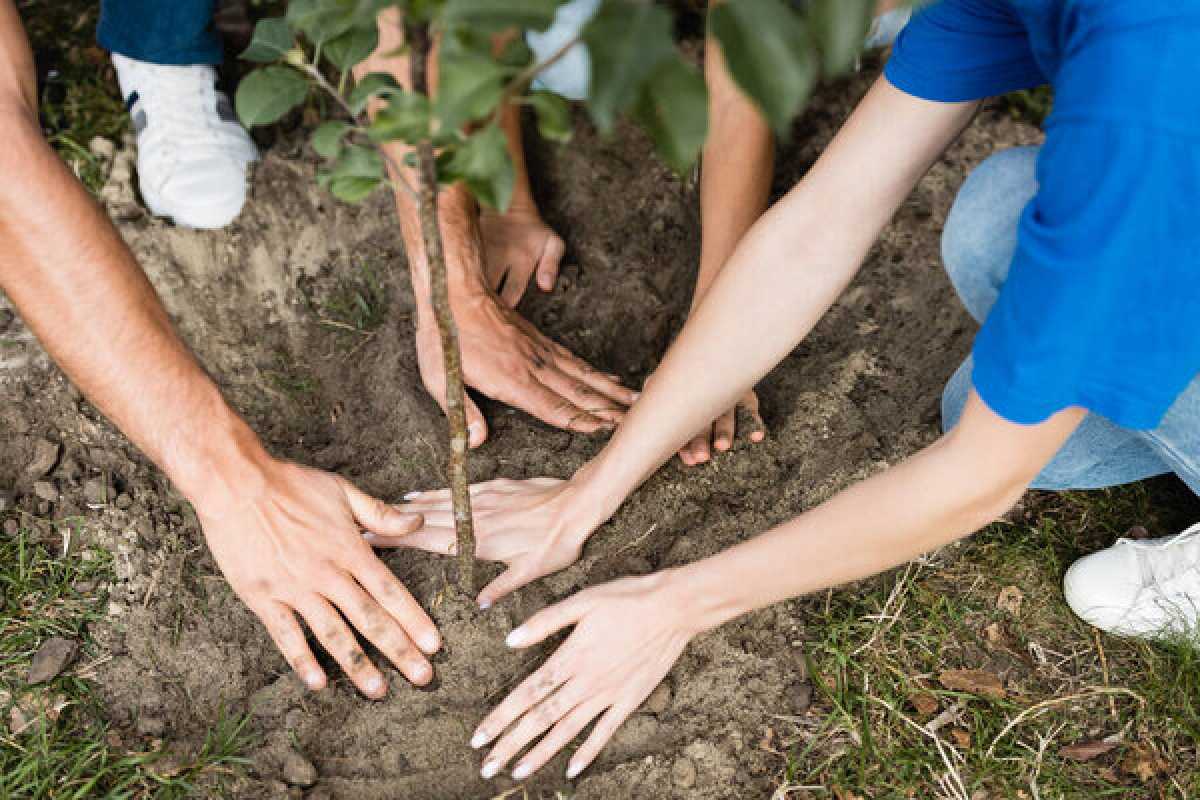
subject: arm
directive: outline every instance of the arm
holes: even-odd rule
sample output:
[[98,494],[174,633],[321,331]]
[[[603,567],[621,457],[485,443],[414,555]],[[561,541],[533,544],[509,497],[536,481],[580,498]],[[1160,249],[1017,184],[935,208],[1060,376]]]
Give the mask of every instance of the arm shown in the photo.
[[194,505],[212,552],[235,592],[261,618],[288,661],[310,687],[321,688],[327,679],[309,649],[294,613],[299,613],[362,690],[375,697],[386,692],[380,672],[365,658],[336,606],[413,680],[424,683],[432,677],[431,667],[412,641],[431,653],[440,645],[435,627],[398,581],[361,540],[360,528],[389,529],[403,536],[417,521],[367,496],[341,478],[272,459],[246,424],[229,406],[174,331],[154,291],[113,226],[42,138],[37,116],[33,63],[13,3],[0,0],[0,157],[0,173],[7,177],[0,189],[0,286],[65,373],[125,434],[166,472]]
[[[438,194],[438,213],[445,254],[451,306],[458,327],[465,383],[492,398],[524,410],[552,426],[588,433],[608,429],[621,419],[623,408],[632,402],[634,393],[575,357],[560,345],[546,338],[514,310],[533,275],[545,291],[553,288],[564,247],[562,241],[542,222],[533,198],[520,137],[519,107],[511,106],[501,116],[516,174],[512,208],[504,214],[481,213],[464,184],[442,187]],[[397,210],[417,303],[416,343],[420,370],[425,387],[444,409],[445,390],[440,343],[430,298],[430,276],[415,198],[401,189],[395,193]],[[377,51],[355,69],[358,78],[370,72],[391,73],[402,86],[411,87],[410,59],[404,50],[403,24],[397,9],[388,9],[379,18],[380,41]],[[487,440],[486,420],[469,396],[465,404],[472,448]],[[397,142],[383,146],[391,164],[403,165],[411,147]],[[430,87],[437,87],[437,48],[429,63]],[[416,171],[400,165],[410,186],[416,186]]]

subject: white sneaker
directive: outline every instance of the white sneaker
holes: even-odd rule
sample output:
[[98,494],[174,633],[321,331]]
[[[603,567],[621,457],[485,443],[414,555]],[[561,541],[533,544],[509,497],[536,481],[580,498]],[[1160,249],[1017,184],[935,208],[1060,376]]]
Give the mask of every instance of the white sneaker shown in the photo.
[[1067,603],[1079,617],[1093,626],[1114,634],[1151,638],[1189,634],[1200,628],[1200,523],[1175,536],[1152,540],[1120,539],[1111,547],[1080,559],[1069,568],[1064,579],[1064,591]]
[[202,65],[174,66],[150,64],[113,53],[112,59],[126,104],[132,116],[137,139],[139,187],[148,208],[155,215],[169,218],[179,225],[194,228],[212,229],[226,226],[239,214],[245,202],[247,165],[259,158],[256,146],[237,120],[228,98],[215,88],[216,73],[212,67]]

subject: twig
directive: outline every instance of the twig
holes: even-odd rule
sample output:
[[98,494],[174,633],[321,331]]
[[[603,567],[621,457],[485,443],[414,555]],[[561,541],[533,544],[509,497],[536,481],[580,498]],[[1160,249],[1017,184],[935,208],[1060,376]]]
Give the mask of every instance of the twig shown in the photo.
[[1032,716],[1038,716],[1053,707],[1077,700],[1081,700],[1100,695],[1125,695],[1135,700],[1144,708],[1146,704],[1145,699],[1131,690],[1121,687],[1089,687],[1079,693],[1062,697],[1048,699],[1027,708],[1014,717],[995,738],[986,752],[985,757],[991,758],[998,743],[1003,738],[1014,728],[1026,719]]
[[[1111,685],[1110,674],[1106,654],[1102,645],[1099,629],[1093,628],[1093,634],[1102,669],[1102,674],[1105,686],[1107,687]],[[1108,699],[1110,714],[1114,720],[1119,719],[1114,697],[1110,695]]]

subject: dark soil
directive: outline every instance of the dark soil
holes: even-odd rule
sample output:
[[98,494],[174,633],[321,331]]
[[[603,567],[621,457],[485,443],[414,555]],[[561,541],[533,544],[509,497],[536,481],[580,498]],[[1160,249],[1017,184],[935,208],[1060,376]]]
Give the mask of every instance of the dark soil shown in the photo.
[[[303,783],[308,797],[440,799],[503,796],[509,780],[483,781],[467,739],[482,716],[536,661],[501,644],[506,631],[531,612],[582,587],[705,557],[810,507],[845,485],[904,457],[937,435],[940,388],[968,350],[974,328],[941,271],[938,234],[955,192],[969,169],[997,148],[1037,141],[1038,132],[1004,115],[986,112],[910,197],[871,255],[860,277],[815,331],[759,388],[771,436],[691,471],[674,462],[651,480],[589,544],[582,562],[518,593],[485,615],[461,608],[445,597],[451,561],[419,553],[391,553],[386,560],[440,623],[447,643],[434,690],[415,690],[393,671],[388,699],[368,702],[342,679],[317,695],[303,691],[253,616],[235,599],[209,557],[194,517],[177,492],[70,386],[29,341],[0,350],[0,488],[15,487],[18,505],[58,543],[64,520],[78,530],[71,549],[103,547],[117,559],[106,620],[92,631],[111,657],[96,669],[107,708],[128,742],[162,737],[175,749],[196,748],[219,716],[248,712],[261,743],[251,770],[226,788],[238,797],[298,797]],[[359,208],[342,205],[314,187],[316,160],[298,133],[281,135],[256,173],[251,203],[233,228],[212,234],[182,230],[125,210],[121,230],[159,290],[188,342],[275,453],[336,471],[387,499],[442,484],[445,422],[420,385],[410,332],[414,304],[390,199],[379,195]],[[603,140],[581,121],[576,139],[565,148],[533,143],[531,162],[545,215],[570,247],[560,288],[549,297],[533,291],[522,309],[537,325],[596,366],[638,385],[652,369],[685,317],[700,241],[696,189],[658,165],[645,138],[629,128]],[[803,652],[807,599],[756,613],[692,643],[651,705],[626,723],[597,764],[569,787],[562,755],[529,784],[529,797],[551,797],[560,790],[579,798],[767,797],[779,783],[785,761],[762,741],[781,718],[812,713]],[[600,448],[604,441],[548,429],[520,413],[486,403],[492,439],[470,459],[475,478],[567,476]],[[780,194],[801,177],[873,78],[866,74],[823,90],[782,150],[776,188]],[[334,300],[370,272],[381,277],[388,322],[366,333],[328,325]],[[26,471],[43,437],[63,446],[47,477]],[[113,500],[89,509],[83,486],[97,476],[111,484]],[[34,494],[33,481],[49,480],[61,495],[53,502]],[[0,309],[0,332],[15,340],[21,323]]]

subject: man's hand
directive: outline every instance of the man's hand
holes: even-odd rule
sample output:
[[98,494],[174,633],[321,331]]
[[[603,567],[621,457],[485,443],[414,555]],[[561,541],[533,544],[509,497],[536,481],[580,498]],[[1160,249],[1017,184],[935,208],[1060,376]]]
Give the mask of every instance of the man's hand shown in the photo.
[[[547,478],[520,480],[499,479],[473,485],[471,489],[478,558],[504,562],[509,568],[485,587],[477,598],[480,607],[485,609],[511,592],[539,578],[562,569],[578,560],[584,543],[594,530],[608,518],[609,513],[601,504],[588,500],[574,482]],[[450,554],[455,553],[455,533],[451,495],[448,490],[412,493],[406,497],[409,502],[398,508],[424,519],[425,524],[418,532],[397,537],[366,534],[367,542],[378,547],[413,547],[435,553]]]
[[739,403],[737,408],[729,410],[716,419],[711,426],[707,427],[699,433],[679,451],[679,459],[687,466],[694,466],[708,462],[713,448],[722,452],[728,451],[732,446],[737,432],[737,409],[744,409],[751,420],[751,427],[747,437],[753,443],[762,442],[766,437],[765,427],[759,408],[759,402],[756,394],[752,389]]
[[[492,293],[462,291],[452,298],[453,313],[458,328],[465,384],[494,399],[520,409],[554,427],[585,433],[611,429],[622,419],[626,407],[638,397],[634,391],[620,385],[614,376],[605,376],[544,335]],[[432,320],[427,324],[419,322],[416,335],[419,368],[425,388],[445,409],[445,382],[440,337]],[[487,439],[487,425],[476,404],[468,396],[466,406],[470,445],[475,448]]]
[[362,492],[341,477],[289,463],[270,461],[260,490],[244,504],[216,509],[196,508],[212,553],[236,594],[259,617],[287,661],[310,690],[326,686],[326,675],[316,661],[295,614],[299,614],[315,636],[366,696],[381,699],[388,689],[383,675],[364,654],[353,628],[370,641],[413,683],[424,686],[434,675],[426,656],[437,651],[442,643],[433,622],[362,537],[363,529],[382,536],[401,537],[421,526],[421,516],[403,513]]
[[515,308],[523,296],[531,280],[536,274],[536,284],[545,293],[554,289],[565,248],[563,240],[545,224],[536,210],[511,208],[505,213],[485,211],[480,214],[479,226],[484,252],[485,271],[488,285],[509,308]]

